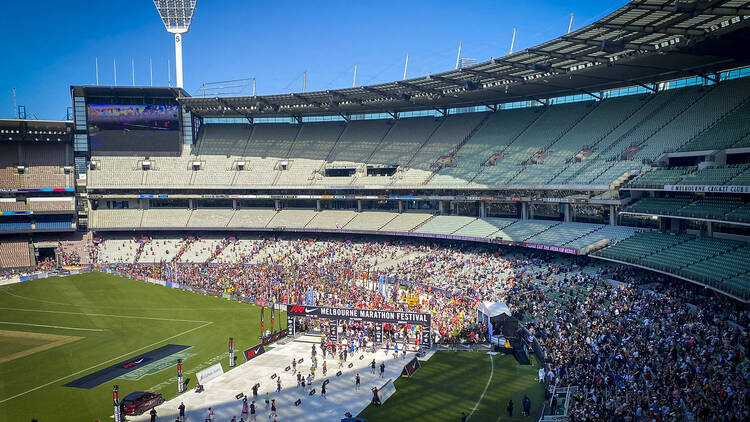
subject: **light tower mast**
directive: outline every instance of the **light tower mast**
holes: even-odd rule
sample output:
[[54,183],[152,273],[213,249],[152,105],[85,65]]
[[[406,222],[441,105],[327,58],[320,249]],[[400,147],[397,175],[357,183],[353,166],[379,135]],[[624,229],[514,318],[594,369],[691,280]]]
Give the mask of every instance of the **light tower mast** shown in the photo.
[[182,35],[188,32],[191,24],[195,8],[198,0],[154,0],[154,3],[167,31],[174,34],[175,38],[176,78],[176,85],[179,89],[183,87],[182,45]]

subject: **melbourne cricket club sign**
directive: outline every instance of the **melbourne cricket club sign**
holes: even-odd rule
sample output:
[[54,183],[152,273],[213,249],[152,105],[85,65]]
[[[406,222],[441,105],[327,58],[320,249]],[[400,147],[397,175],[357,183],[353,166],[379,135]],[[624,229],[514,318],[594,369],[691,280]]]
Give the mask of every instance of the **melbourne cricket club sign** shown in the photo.
[[287,306],[287,315],[294,316],[311,317],[333,319],[353,319],[371,322],[390,323],[405,323],[419,325],[430,326],[432,314],[384,310],[377,310],[354,308],[338,308],[298,305]]

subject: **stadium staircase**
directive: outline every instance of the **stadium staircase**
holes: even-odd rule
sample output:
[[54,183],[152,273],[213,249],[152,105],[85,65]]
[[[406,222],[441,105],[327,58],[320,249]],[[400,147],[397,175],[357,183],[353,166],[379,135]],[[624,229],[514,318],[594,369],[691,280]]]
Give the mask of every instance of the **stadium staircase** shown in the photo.
[[[678,149],[678,151],[684,151],[686,146],[687,147],[696,139],[700,137],[714,128],[720,122],[737,111],[750,104],[750,97],[745,99],[745,100],[726,112],[726,113],[719,116],[713,121],[708,125],[701,132],[697,133],[686,141],[681,148]],[[688,148],[687,151],[691,151]]]
[[[507,151],[507,149],[511,146],[520,138],[545,114],[546,110],[545,111],[539,112],[537,116],[522,130],[506,145],[504,146],[502,150],[498,152],[501,156]],[[484,163],[481,163],[479,172],[478,172],[468,181],[468,185],[469,184],[473,183],[488,166],[485,166]],[[500,158],[501,161],[504,158]]]
[[139,243],[139,245],[136,251],[136,252],[133,263],[138,263],[145,248],[146,243],[148,243],[147,241],[142,238]]
[[172,258],[171,262],[174,263],[180,262],[180,259],[184,254],[187,250],[189,248],[190,244],[194,242],[194,238],[190,237],[188,237],[180,246],[176,255]]
[[336,149],[343,135],[346,131],[346,127],[343,127],[339,132],[334,143],[332,147],[327,154],[319,170],[320,174],[325,174],[325,168],[326,164],[330,162],[331,156]]
[[[608,131],[600,135],[591,145],[587,147],[588,149],[595,150],[599,143],[626,122],[630,115],[623,115],[621,120]],[[574,179],[576,175],[577,175],[593,162],[595,160],[587,160],[580,170],[573,174],[563,182]],[[550,183],[558,178],[569,166],[563,166],[562,169],[549,179],[548,183]],[[638,108],[632,111],[631,115],[636,113],[648,103],[652,97],[645,97],[649,100],[642,101]],[[570,166],[572,164],[575,157],[571,157],[568,162]]]
[[[289,156],[302,130],[302,126],[301,123],[298,127],[294,137],[288,149],[285,153],[279,155],[284,156],[283,160],[289,160]],[[281,164],[278,162],[274,169],[277,172],[271,185],[277,185],[278,182],[281,176],[283,171],[290,171],[288,170],[282,170],[277,167]]]
[[[648,143],[650,139],[654,137],[660,130],[679,117],[689,109],[695,105],[700,103],[703,98],[715,88],[711,88],[709,89],[705,89],[701,91],[701,95],[692,102],[688,103],[670,118],[668,119],[662,120],[660,125],[655,128],[651,133],[646,136],[644,136],[642,141],[634,146],[640,147]],[[676,100],[679,96],[675,96],[672,100]]]
[[[663,104],[651,114],[646,115],[623,134],[617,138],[613,140],[600,151],[598,151],[597,156],[604,156],[619,144],[624,139],[631,135],[646,122],[652,118],[652,114],[655,114],[671,105],[675,98],[673,97]],[[570,176],[563,182],[567,181],[574,180],[580,175],[586,173],[593,164],[601,161],[597,158],[586,161],[581,168]],[[611,168],[618,161],[612,160],[608,166],[591,178],[591,180],[595,180]],[[639,108],[630,115],[634,115],[649,104],[656,96],[651,94],[646,102],[645,100]],[[603,140],[607,138],[609,133],[603,136],[590,147],[595,150]],[[627,121],[629,116],[626,116],[625,119],[612,129],[611,134]]]
[[414,232],[421,227],[427,223],[435,218],[434,214],[433,216],[431,216],[414,227],[409,230],[409,232]]
[[218,248],[213,251],[211,255],[205,262],[206,264],[210,263],[220,255],[229,244],[235,241],[235,239],[232,235],[228,237],[223,239],[221,243]]
[[433,130],[421,145],[417,148],[409,159],[403,167],[409,168],[414,159],[418,154],[432,139],[435,134],[440,128],[446,120],[446,116],[440,119],[439,124],[435,126]]
[[[571,123],[568,128],[562,131],[559,136],[552,140],[552,142],[547,145],[542,147],[540,150],[546,155],[551,148],[561,139],[562,139],[572,130],[583,120],[593,112],[597,109],[598,103],[595,104],[588,112],[583,114],[576,120]],[[525,165],[510,178],[507,183],[510,184],[524,171],[525,171],[529,164]],[[531,156],[525,161],[529,162],[534,156]]]
[[364,164],[369,164],[375,154],[380,148],[380,147],[389,134],[395,126],[396,124],[395,120],[389,122],[389,126],[388,128],[382,136],[375,147],[369,155],[367,159],[365,160]]
[[[448,157],[455,156],[460,149],[485,125],[492,115],[492,113],[487,113],[465,137],[447,154]],[[437,163],[431,163],[430,167],[432,169],[431,173],[422,183],[422,185],[426,185],[437,175],[441,168]]]
[[[531,238],[539,235],[561,224],[563,222],[559,222],[561,223],[554,224],[538,232],[534,233],[531,235],[521,240],[525,241]],[[522,221],[524,220],[519,220]]]

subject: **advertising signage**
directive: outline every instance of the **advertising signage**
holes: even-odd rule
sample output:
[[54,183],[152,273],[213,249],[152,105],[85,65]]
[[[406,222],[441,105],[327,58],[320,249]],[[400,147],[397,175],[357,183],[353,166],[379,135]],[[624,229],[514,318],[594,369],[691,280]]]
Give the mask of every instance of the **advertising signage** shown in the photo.
[[300,316],[333,319],[355,319],[369,322],[392,323],[404,323],[429,326],[431,322],[431,314],[385,310],[376,310],[353,308],[336,308],[300,305],[287,306],[287,312],[289,316]]

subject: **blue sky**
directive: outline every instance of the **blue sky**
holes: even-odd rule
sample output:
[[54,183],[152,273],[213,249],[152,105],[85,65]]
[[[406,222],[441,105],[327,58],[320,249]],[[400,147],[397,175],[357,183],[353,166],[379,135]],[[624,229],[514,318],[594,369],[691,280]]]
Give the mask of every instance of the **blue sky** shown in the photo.
[[[358,63],[357,85],[385,82],[402,78],[405,54],[409,53],[408,76],[413,77],[448,70],[454,67],[459,40],[463,43],[462,56],[482,61],[508,54],[513,27],[517,28],[515,51],[561,36],[567,29],[570,12],[575,14],[573,29],[584,26],[625,4],[626,0],[602,0],[448,1],[271,1],[199,0],[191,30],[184,38],[184,88],[195,96],[203,82],[256,77],[258,95],[301,91],[302,73],[307,70],[307,91],[351,87],[354,63]],[[0,66],[0,118],[14,118],[12,88],[17,88],[18,102],[39,119],[63,119],[70,104],[69,85],[95,84],[95,58],[99,59],[99,81],[101,85],[113,85],[113,59],[117,62],[117,85],[131,85],[131,57],[135,62],[135,85],[149,85],[149,57],[153,63],[154,85],[167,86],[167,60],[172,61],[172,81],[174,85],[174,61],[173,36],[166,33],[152,2],[148,0],[134,0],[123,2],[38,0],[34,2],[6,2],[0,15],[0,39],[4,40],[3,62]]]

